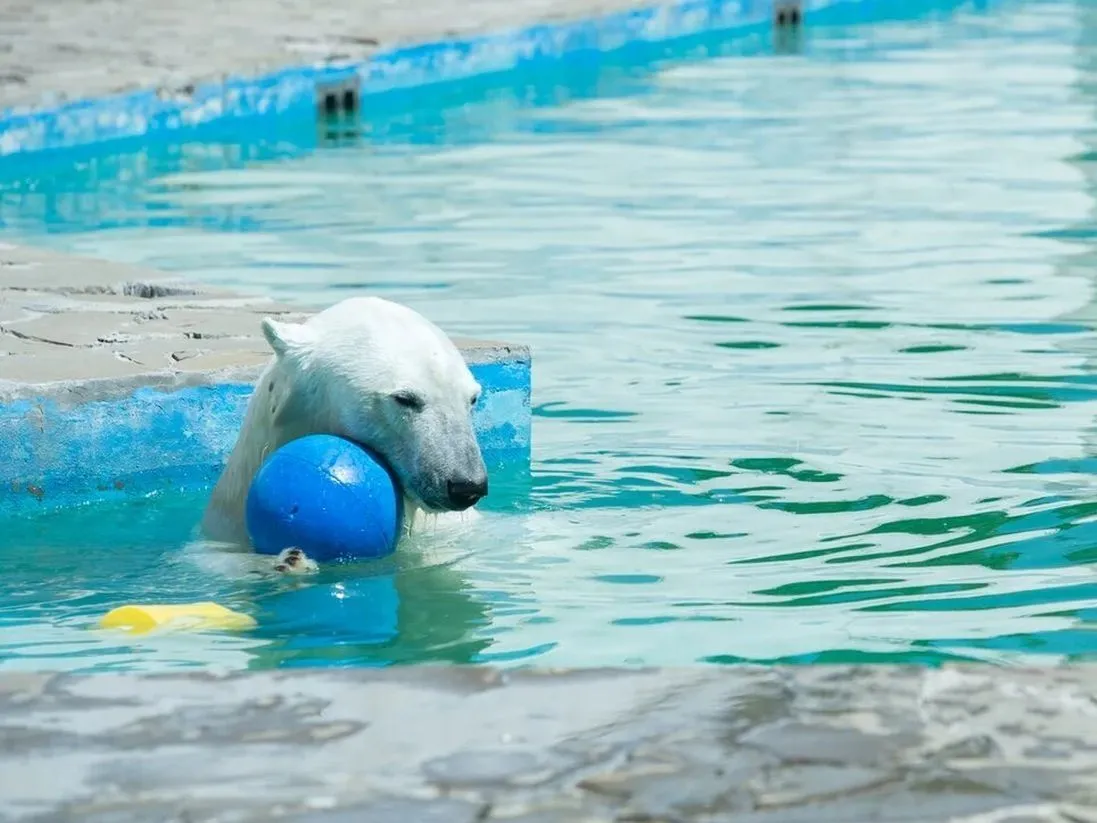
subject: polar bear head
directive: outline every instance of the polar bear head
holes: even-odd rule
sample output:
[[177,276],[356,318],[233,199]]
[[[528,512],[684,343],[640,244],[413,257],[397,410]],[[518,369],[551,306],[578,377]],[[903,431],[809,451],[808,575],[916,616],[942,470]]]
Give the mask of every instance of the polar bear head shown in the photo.
[[275,427],[295,434],[322,432],[346,437],[373,449],[386,460],[402,484],[405,496],[421,508],[434,512],[467,510],[488,493],[487,472],[471,420],[481,389],[454,343],[437,327],[409,307],[374,297],[348,298],[299,324],[266,318],[261,325],[265,337],[275,354],[279,380],[288,383],[281,406],[273,409]]

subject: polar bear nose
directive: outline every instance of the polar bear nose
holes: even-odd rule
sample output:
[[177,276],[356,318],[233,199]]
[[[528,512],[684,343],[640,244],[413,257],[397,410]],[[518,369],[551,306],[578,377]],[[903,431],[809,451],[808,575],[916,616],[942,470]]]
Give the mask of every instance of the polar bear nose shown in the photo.
[[450,504],[457,510],[465,510],[487,495],[488,489],[487,479],[482,480],[448,480],[447,485],[447,494]]

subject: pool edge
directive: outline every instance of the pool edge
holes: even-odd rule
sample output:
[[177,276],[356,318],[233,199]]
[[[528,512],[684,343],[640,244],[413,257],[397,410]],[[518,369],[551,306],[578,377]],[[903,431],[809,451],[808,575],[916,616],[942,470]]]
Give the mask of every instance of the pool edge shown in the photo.
[[[124,497],[142,497],[184,488],[212,486],[235,442],[254,383],[272,355],[259,329],[262,316],[299,319],[319,308],[285,305],[262,297],[209,289],[154,270],[4,243],[0,250],[0,455],[0,516],[18,516]],[[455,343],[484,389],[473,420],[490,469],[528,472],[530,459],[532,359],[528,345],[455,337]]]
[[0,728],[14,742],[1,754],[0,811],[25,820],[268,820],[330,820],[562,821],[977,820],[1079,821],[1092,819],[1097,773],[1087,755],[1097,728],[1091,705],[1097,668],[1005,668],[951,664],[938,669],[886,666],[763,666],[509,671],[473,666],[404,666],[381,670],[291,670],[270,672],[75,675],[13,673],[0,676]]
[[[587,16],[574,13],[560,20],[534,18],[526,23],[457,37],[445,36],[443,25],[435,39],[402,40],[379,44],[366,58],[328,58],[295,64],[289,61],[277,70],[249,70],[244,67],[215,81],[204,80],[169,89],[141,87],[129,91],[76,99],[55,105],[21,104],[0,109],[0,158],[69,150],[118,142],[215,138],[227,130],[245,128],[252,137],[273,132],[288,119],[317,119],[326,93],[350,90],[360,102],[374,96],[489,75],[504,75],[569,61],[593,59],[637,45],[665,43],[700,35],[763,25],[784,26],[777,20],[795,19],[794,27],[809,26],[814,19],[867,22],[874,19],[961,4],[957,0],[800,0],[675,0],[659,3],[637,3]],[[786,18],[783,11],[796,8],[796,18]]]

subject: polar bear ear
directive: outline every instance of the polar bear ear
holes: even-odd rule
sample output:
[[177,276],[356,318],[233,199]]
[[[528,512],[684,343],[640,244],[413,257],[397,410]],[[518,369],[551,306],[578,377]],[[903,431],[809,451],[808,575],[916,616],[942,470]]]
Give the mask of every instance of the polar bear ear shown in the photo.
[[312,332],[306,325],[289,322],[280,322],[268,317],[263,319],[261,326],[265,338],[277,356],[282,357],[299,353],[307,347],[312,341]]

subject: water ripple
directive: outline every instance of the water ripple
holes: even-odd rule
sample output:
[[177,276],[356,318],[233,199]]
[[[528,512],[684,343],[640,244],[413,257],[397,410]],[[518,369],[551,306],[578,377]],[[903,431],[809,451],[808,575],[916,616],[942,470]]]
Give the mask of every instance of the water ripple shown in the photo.
[[[524,340],[535,351],[534,474],[526,499],[496,504],[470,544],[418,546],[397,569],[334,570],[318,584],[355,593],[340,624],[309,610],[279,611],[279,597],[305,597],[236,573],[164,575],[187,530],[136,519],[137,535],[101,534],[91,547],[71,536],[107,527],[92,519],[68,536],[8,531],[0,665],[169,665],[246,658],[249,666],[378,665],[413,660],[580,664],[988,660],[1007,664],[1097,655],[1097,510],[1090,480],[1097,466],[1094,212],[1097,9],[1081,0],[1040,0],[849,28],[814,27],[801,54],[775,55],[758,45],[717,38],[651,66],[605,65],[580,88],[567,76],[531,78],[529,88],[485,89],[440,111],[369,112],[356,145],[312,151],[292,144],[175,147],[163,155],[126,155],[0,184],[0,220],[10,231],[72,250],[183,271],[212,283],[267,289],[281,298],[313,303],[373,291],[412,303],[452,332]],[[90,638],[83,623],[119,596],[224,596],[264,616],[260,635],[234,644],[135,645]],[[103,560],[112,541],[125,546],[127,562]]]

